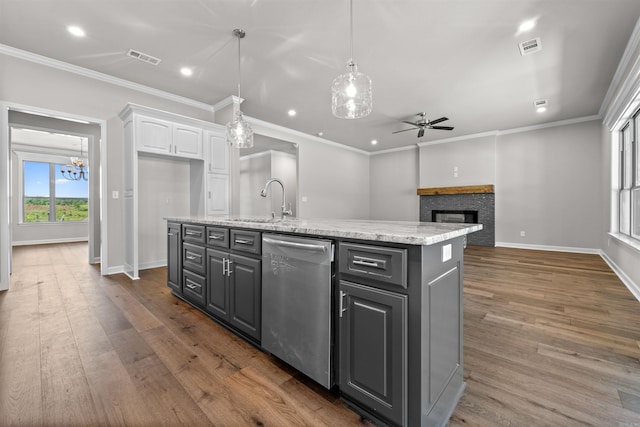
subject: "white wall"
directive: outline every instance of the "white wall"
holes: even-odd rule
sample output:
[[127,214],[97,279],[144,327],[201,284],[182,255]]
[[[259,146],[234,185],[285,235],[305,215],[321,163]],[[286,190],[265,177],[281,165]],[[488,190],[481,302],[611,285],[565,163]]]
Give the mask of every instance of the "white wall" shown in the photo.
[[[605,202],[601,194],[600,121],[579,123],[498,136],[496,147],[496,242],[535,245],[563,248],[586,249],[596,251],[600,248],[600,236],[602,228],[601,207]],[[520,231],[525,231],[526,237],[520,237]]]
[[138,207],[139,211],[139,262],[140,268],[148,268],[166,264],[167,255],[166,222],[163,218],[170,217],[189,216],[190,210],[190,161],[178,160],[140,155],[138,159],[139,176],[146,178],[139,181]]
[[267,151],[259,154],[244,157],[240,157],[239,164],[239,190],[238,188],[239,210],[238,215],[247,216],[268,216],[272,211],[272,199],[276,197],[281,198],[279,188],[272,189],[269,198],[260,197],[260,192],[266,182],[271,176],[271,153]]
[[370,160],[370,219],[384,220],[419,221],[419,197],[416,193],[419,183],[418,146],[403,150],[371,155]]

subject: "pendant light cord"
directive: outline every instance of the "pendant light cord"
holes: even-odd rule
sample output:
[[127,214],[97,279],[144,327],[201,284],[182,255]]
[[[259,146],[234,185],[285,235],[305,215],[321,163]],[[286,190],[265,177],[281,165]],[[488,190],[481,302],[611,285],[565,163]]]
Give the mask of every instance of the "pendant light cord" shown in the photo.
[[241,48],[240,43],[241,45],[241,36],[239,35],[237,36],[238,40],[238,98],[239,98],[238,102],[240,102],[241,96]]
[[350,62],[353,62],[353,0],[350,0]]

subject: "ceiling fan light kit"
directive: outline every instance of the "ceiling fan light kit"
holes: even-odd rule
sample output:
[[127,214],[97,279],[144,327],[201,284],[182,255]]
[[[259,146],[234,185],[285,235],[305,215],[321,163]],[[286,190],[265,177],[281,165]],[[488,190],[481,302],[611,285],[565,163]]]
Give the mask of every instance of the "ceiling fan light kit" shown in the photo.
[[[227,138],[233,147],[240,148],[251,148],[254,146],[253,139],[253,131],[249,123],[244,120],[242,112],[239,106],[235,119],[226,125],[227,133]],[[240,29],[234,29],[233,34],[238,40],[238,102],[242,101],[240,89],[241,73],[241,61],[240,40],[245,37],[246,33]]]
[[370,78],[357,70],[357,66],[353,58],[353,0],[350,0],[350,49],[351,57],[347,63],[347,72],[338,76],[333,80],[332,87],[332,111],[333,115],[339,118],[350,119],[355,119],[364,117],[370,114],[372,110],[372,82]]

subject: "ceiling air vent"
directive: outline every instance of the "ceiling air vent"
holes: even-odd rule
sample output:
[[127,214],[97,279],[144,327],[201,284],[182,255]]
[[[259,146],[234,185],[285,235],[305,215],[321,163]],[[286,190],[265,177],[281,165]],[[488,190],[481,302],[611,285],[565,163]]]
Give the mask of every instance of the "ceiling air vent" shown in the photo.
[[547,99],[540,99],[534,101],[534,108],[548,107],[547,106]]
[[519,49],[522,56],[537,52],[542,49],[540,37],[520,43],[519,44]]
[[131,49],[127,52],[127,56],[131,57],[150,64],[156,66],[161,62],[161,59],[152,56],[133,49]]

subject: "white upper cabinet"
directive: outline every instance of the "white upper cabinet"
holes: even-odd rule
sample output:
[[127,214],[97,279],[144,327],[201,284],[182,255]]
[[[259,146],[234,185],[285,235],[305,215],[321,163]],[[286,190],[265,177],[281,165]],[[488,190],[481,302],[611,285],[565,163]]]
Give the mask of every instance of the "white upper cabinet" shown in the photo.
[[176,156],[198,159],[203,159],[203,152],[202,129],[200,128],[174,123],[173,126],[173,151]]
[[203,159],[203,131],[202,127],[194,126],[167,119],[147,116],[134,113],[133,120],[135,131],[136,148],[138,152],[144,152],[193,159]]
[[224,129],[219,130],[205,130],[205,143],[207,147],[206,167],[208,173],[223,174],[229,174],[229,144],[227,141]]
[[206,216],[228,215],[230,202],[229,191],[229,175],[213,174],[207,174],[207,189],[206,212]]
[[142,151],[163,154],[169,154],[172,150],[172,123],[169,121],[141,116],[136,116],[134,126],[137,131],[136,142],[137,140],[137,150]]

